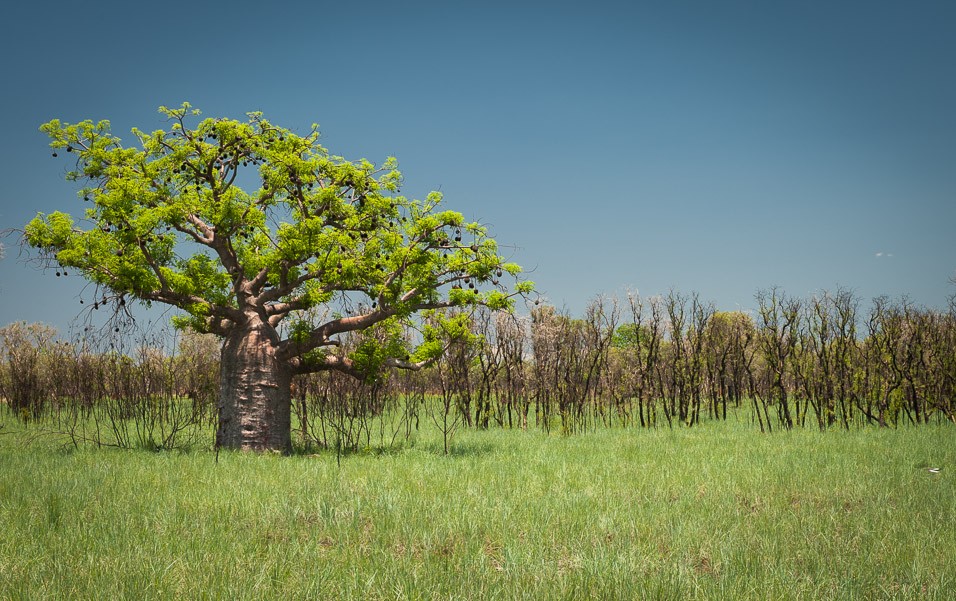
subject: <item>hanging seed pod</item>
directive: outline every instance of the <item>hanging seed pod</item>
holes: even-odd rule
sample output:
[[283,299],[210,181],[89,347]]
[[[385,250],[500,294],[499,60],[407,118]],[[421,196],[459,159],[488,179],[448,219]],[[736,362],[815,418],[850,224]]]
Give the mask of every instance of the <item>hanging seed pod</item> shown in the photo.
[[503,270],[500,269],[496,270],[496,277],[500,278],[501,276],[502,278],[502,271]]
[[73,151],[73,147],[70,145],[69,144],[66,148],[66,152],[68,152],[68,153]]
[[479,251],[479,247],[475,244],[472,244],[470,248],[472,252],[476,253]]
[[62,274],[58,271],[55,273],[56,277],[60,277],[61,275]]
[[52,157],[55,158],[59,155],[54,151],[53,153],[52,151]]

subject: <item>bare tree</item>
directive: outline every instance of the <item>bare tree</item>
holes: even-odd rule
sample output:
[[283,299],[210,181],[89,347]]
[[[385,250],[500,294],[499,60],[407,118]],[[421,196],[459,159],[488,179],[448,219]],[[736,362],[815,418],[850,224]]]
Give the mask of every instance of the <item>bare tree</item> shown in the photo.
[[767,291],[761,291],[756,294],[761,331],[760,342],[766,366],[769,386],[766,395],[763,399],[765,413],[767,404],[776,405],[779,419],[785,428],[790,429],[794,426],[793,413],[791,409],[787,378],[789,361],[798,342],[797,329],[799,325],[801,301],[797,298],[790,297],[775,287]]
[[528,428],[529,396],[527,388],[526,363],[525,359],[527,342],[528,320],[511,312],[496,312],[495,317],[495,325],[498,347],[502,357],[502,369],[496,394],[500,405],[504,406],[508,428],[514,427],[513,412],[517,411],[520,429]]

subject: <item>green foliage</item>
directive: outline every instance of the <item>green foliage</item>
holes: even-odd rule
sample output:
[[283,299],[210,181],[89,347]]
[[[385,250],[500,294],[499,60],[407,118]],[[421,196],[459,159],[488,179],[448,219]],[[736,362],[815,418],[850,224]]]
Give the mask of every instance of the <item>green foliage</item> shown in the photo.
[[[519,280],[521,268],[504,260],[485,227],[443,207],[441,194],[431,193],[422,201],[400,196],[402,176],[393,157],[378,166],[366,160],[352,161],[331,154],[319,142],[317,125],[302,135],[269,122],[261,113],[249,113],[246,121],[201,117],[187,102],[180,108],[160,107],[171,127],[147,133],[133,128],[139,148],[127,147],[111,131],[109,121],[70,123],[53,120],[41,126],[54,153],[76,157],[67,179],[83,183],[80,195],[88,204],[81,223],[65,213],[40,214],[25,227],[25,240],[54,264],[71,268],[116,298],[170,304],[185,311],[174,320],[181,327],[225,335],[232,326],[244,326],[250,315],[264,316],[273,327],[289,316],[299,321],[351,295],[363,296],[371,309],[368,318],[309,324],[310,336],[303,336],[300,325],[288,356],[303,356],[334,342],[326,332],[357,331],[394,318],[405,319],[423,309],[482,304],[502,309],[511,307],[515,296],[532,293],[533,284]],[[381,363],[379,352],[365,349],[353,357],[365,368]],[[513,281],[511,289],[501,280],[506,277]]]
[[642,340],[646,345],[646,341],[650,339],[651,335],[648,327],[631,322],[622,324],[616,329],[612,337],[612,346],[615,348],[632,348],[637,346]]
[[350,355],[358,372],[367,383],[383,375],[383,368],[389,358],[404,358],[408,356],[404,335],[404,331],[399,320],[393,318],[378,323],[362,332],[358,346]]
[[[430,311],[425,314],[426,319],[422,332],[423,342],[414,353],[413,360],[421,362],[430,362],[439,358],[449,343],[470,344],[476,344],[481,338],[472,332],[470,315],[462,312],[452,313]],[[459,294],[467,295],[463,291]]]

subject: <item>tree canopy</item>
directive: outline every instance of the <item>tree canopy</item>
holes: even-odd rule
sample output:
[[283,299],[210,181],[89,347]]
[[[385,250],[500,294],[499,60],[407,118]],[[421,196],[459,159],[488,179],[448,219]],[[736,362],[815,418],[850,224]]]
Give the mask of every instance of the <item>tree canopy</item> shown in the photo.
[[[521,267],[505,259],[483,225],[466,221],[461,213],[444,209],[441,194],[433,192],[421,201],[401,196],[402,176],[393,157],[378,166],[366,160],[352,161],[331,154],[320,144],[317,124],[303,135],[272,123],[255,111],[245,121],[202,117],[186,102],[179,108],[159,107],[171,126],[150,133],[132,129],[140,147],[127,147],[112,133],[109,121],[69,123],[53,120],[40,127],[50,137],[53,156],[76,157],[67,179],[83,184],[79,194],[88,205],[81,221],[63,212],[40,214],[25,227],[25,239],[54,264],[77,271],[98,288],[94,309],[107,303],[120,308],[129,299],[175,306],[183,311],[175,319],[177,326],[224,336],[253,320],[276,330],[276,357],[291,363],[297,372],[337,369],[358,374],[361,362],[413,368],[437,356],[440,332],[427,329],[414,346],[401,336],[402,326],[417,311],[481,304],[494,308],[509,308],[516,296],[532,292],[533,284],[520,280]],[[348,356],[337,351],[340,334],[369,330],[366,342]],[[440,318],[445,331],[458,327]]]

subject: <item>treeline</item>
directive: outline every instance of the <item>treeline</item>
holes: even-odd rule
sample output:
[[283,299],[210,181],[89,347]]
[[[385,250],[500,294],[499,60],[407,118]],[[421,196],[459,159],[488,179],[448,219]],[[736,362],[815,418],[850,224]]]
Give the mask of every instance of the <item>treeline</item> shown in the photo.
[[[293,404],[300,441],[306,446],[349,448],[407,440],[425,419],[437,426],[447,442],[459,427],[539,428],[572,433],[603,427],[674,427],[744,415],[763,431],[798,427],[843,428],[956,421],[956,302],[945,312],[923,309],[904,299],[877,298],[863,311],[860,299],[845,289],[801,299],[772,288],[757,294],[755,312],[721,312],[695,294],[670,293],[656,297],[595,298],[579,318],[550,306],[535,306],[528,316],[480,309],[469,316],[475,337],[452,343],[440,362],[420,372],[391,372],[364,382],[330,372],[299,377],[293,383]],[[50,327],[16,324],[0,329],[0,396],[18,418],[46,422],[80,440],[166,448],[199,438],[215,424],[218,383],[218,342],[200,335],[182,335],[174,353],[162,352],[168,341],[151,345],[142,341],[132,352],[96,351],[82,342],[59,343]],[[361,335],[343,342],[345,347],[361,344]]]
[[68,434],[75,444],[88,443],[126,447],[173,448],[199,442],[204,430],[215,423],[218,391],[218,343],[214,338],[193,334],[183,334],[173,354],[166,352],[162,337],[140,338],[131,350],[124,349],[117,336],[108,338],[92,335],[70,342],[58,339],[56,330],[44,324],[12,323],[0,329],[0,398],[12,414],[23,421],[38,424],[38,432],[49,431]]
[[456,393],[466,423],[482,428],[490,425],[556,427],[572,432],[603,426],[693,426],[703,419],[728,419],[728,410],[750,405],[752,418],[761,430],[812,426],[820,428],[927,423],[938,419],[956,420],[956,307],[942,313],[919,308],[907,300],[875,299],[867,312],[861,311],[859,299],[846,289],[801,300],[775,289],[758,292],[756,312],[720,312],[696,294],[685,295],[675,291],[656,297],[597,298],[578,320],[552,307],[535,308],[529,317],[479,314],[474,324],[483,337],[467,352],[451,353],[445,360],[449,370],[459,373]]

